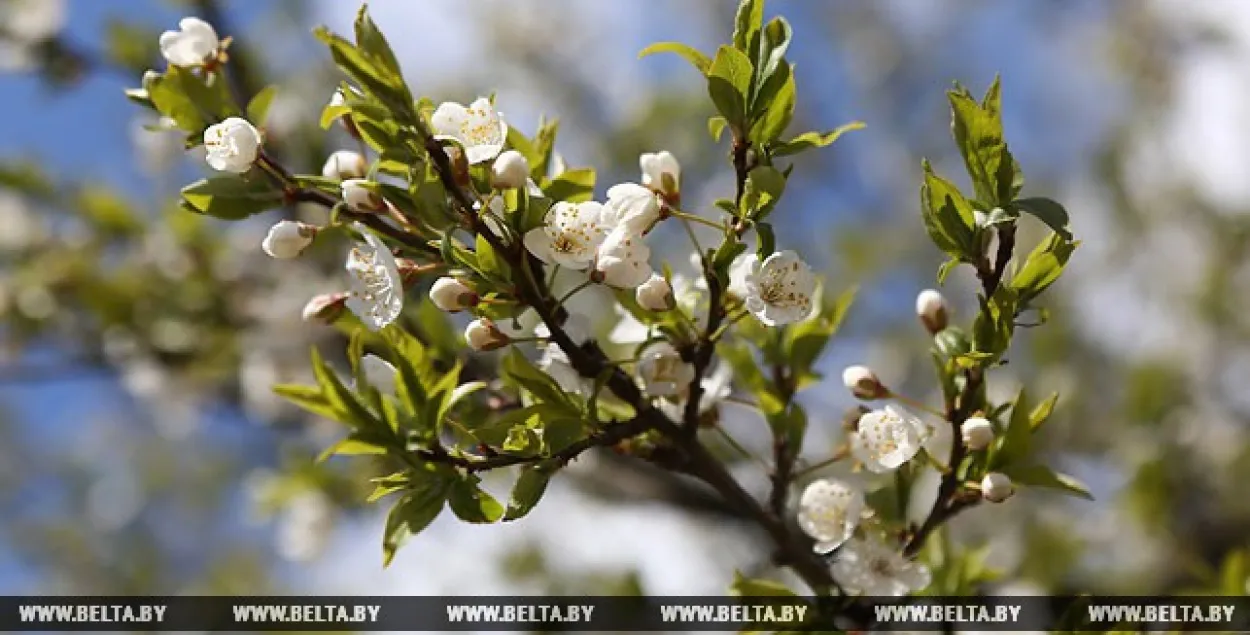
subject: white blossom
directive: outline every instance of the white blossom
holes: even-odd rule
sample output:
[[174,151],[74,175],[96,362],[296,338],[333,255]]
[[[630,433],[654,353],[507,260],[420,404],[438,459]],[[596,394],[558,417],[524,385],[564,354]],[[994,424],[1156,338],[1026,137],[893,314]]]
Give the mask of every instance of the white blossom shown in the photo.
[[842,377],[844,384],[858,399],[878,399],[887,396],[889,392],[872,369],[862,365],[852,365],[843,370]]
[[635,294],[635,300],[643,308],[652,311],[664,311],[671,310],[675,305],[673,290],[667,279],[658,274],[652,274],[650,278],[637,287]]
[[995,437],[995,432],[991,423],[983,417],[969,417],[961,426],[961,431],[964,443],[971,450],[982,450],[989,446]]
[[803,320],[812,314],[814,307],[813,299],[817,286],[816,279],[809,266],[801,260],[796,252],[787,250],[772,254],[762,264],[754,261],[751,271],[746,277],[746,287],[745,306],[759,321],[768,326],[778,326]]
[[470,308],[476,305],[479,299],[474,289],[458,279],[450,277],[441,277],[432,284],[429,293],[430,300],[442,311],[455,312]]
[[901,596],[925,589],[931,582],[931,572],[922,564],[908,560],[899,550],[876,537],[863,539],[851,538],[839,549],[831,568],[831,572],[836,582],[849,593],[879,597]]
[[820,554],[826,554],[836,549],[852,537],[864,511],[865,503],[863,493],[846,482],[834,479],[815,480],[807,486],[800,497],[797,518],[800,529],[816,541],[812,550]]
[[756,254],[748,252],[739,255],[732,261],[728,271],[729,277],[729,283],[727,289],[730,294],[744,300],[749,294],[749,289],[747,285],[747,279],[759,265],[759,260]]
[[263,252],[276,259],[290,259],[299,256],[301,252],[311,244],[316,233],[316,227],[296,221],[284,220],[272,225],[262,243]]
[[642,185],[668,197],[673,197],[679,193],[681,168],[679,163],[673,154],[665,150],[657,153],[645,153],[641,155],[639,161],[642,174]]
[[6,0],[0,3],[0,24],[4,25],[3,29],[5,38],[14,40],[23,44],[35,44],[52,38],[64,27],[67,16],[65,0]]
[[897,406],[888,405],[881,409],[872,411],[860,417],[857,430],[850,435],[851,454],[871,472],[878,473],[893,471],[914,457],[922,447],[921,429],[924,424],[911,413]]
[[595,263],[595,270],[601,277],[603,283],[618,288],[636,288],[647,281],[652,276],[652,268],[649,262],[650,250],[640,235],[627,226],[621,225],[612,230],[598,248]]
[[360,367],[366,381],[383,394],[394,394],[396,387],[396,367],[389,362],[373,354],[367,354],[360,359]]
[[1011,479],[1007,475],[997,472],[990,472],[985,475],[980,484],[983,498],[988,501],[997,503],[1005,501],[1014,494],[1014,485]]
[[436,138],[456,140],[464,146],[466,157],[470,164],[478,164],[495,158],[503,148],[508,132],[508,128],[502,114],[496,111],[488,98],[480,97],[467,107],[455,102],[445,102],[439,105],[431,117],[431,121]]
[[552,264],[575,270],[585,270],[595,258],[596,251],[603,242],[610,228],[602,220],[603,206],[596,202],[588,201],[580,203],[557,202],[546,213],[543,226],[528,230],[523,239],[526,248],[536,257],[548,264]]
[[658,342],[646,348],[637,365],[637,373],[648,396],[659,397],[679,396],[685,391],[693,380],[695,372],[693,365],[683,360],[675,348],[667,342]]
[[[530,177],[530,165],[525,156],[516,150],[508,150],[498,155],[492,166],[492,185],[497,188],[504,189],[514,189],[524,187],[534,183]],[[537,188],[536,183],[532,187]],[[537,195],[541,195],[540,189]]]
[[356,230],[363,234],[365,242],[356,244],[349,253],[346,263],[346,269],[350,277],[350,287],[346,302],[347,306],[370,330],[377,331],[392,323],[400,314],[403,304],[403,284],[394,255],[379,238],[359,224],[355,224]]
[[661,211],[660,202],[655,193],[645,187],[632,183],[622,183],[611,187],[607,192],[607,201],[604,205],[603,216],[605,224],[612,228],[624,226],[636,234],[643,234],[659,219]]
[[239,173],[247,172],[257,159],[262,142],[260,132],[244,118],[230,117],[220,123],[212,125],[206,129],[203,140],[206,151],[206,160],[213,169],[226,172]]
[[487,318],[478,318],[467,325],[465,332],[465,338],[470,347],[478,351],[487,351],[497,349],[506,345],[512,340],[498,328],[493,321]]
[[180,21],[178,31],[169,30],[162,33],[159,39],[159,45],[162,55],[172,66],[191,67],[201,66],[217,57],[220,41],[216,32],[210,24],[198,18],[188,16]]
[[341,191],[344,202],[351,208],[358,211],[376,211],[382,207],[382,199],[369,188],[369,181],[362,179],[346,179],[341,184]]
[[325,179],[335,180],[358,179],[364,177],[368,168],[366,160],[360,153],[348,150],[340,150],[332,153],[327,159],[323,166],[322,175]]

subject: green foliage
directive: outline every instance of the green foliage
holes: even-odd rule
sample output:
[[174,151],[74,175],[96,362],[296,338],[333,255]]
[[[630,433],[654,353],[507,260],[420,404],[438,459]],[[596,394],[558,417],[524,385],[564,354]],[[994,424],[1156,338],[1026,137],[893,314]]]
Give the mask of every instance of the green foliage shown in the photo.
[[781,142],[773,145],[771,150],[773,157],[791,156],[812,149],[827,147],[833,143],[842,135],[847,132],[862,129],[867,126],[862,122],[853,121],[823,133],[812,131],[802,133],[787,141]]
[[952,114],[952,134],[963,157],[978,200],[987,207],[1004,207],[1012,201],[1023,185],[1023,176],[1018,164],[1009,151],[1004,137],[1001,116],[1001,87],[997,77],[979,104],[966,89],[958,85],[948,93]]
[[704,75],[708,75],[712,62],[707,56],[690,46],[675,42],[658,42],[645,47],[637,56],[641,58],[658,53],[675,53],[689,62]]
[[190,184],[182,189],[182,201],[184,208],[196,213],[231,220],[239,220],[280,206],[284,201],[284,193],[265,176],[253,175],[228,175],[209,177]]

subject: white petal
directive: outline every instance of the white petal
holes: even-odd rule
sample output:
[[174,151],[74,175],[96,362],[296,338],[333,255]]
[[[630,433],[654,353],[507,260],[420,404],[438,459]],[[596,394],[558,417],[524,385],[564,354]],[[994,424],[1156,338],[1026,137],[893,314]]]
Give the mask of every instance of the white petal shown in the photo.
[[431,124],[435,133],[459,139],[460,128],[468,118],[468,113],[465,107],[455,102],[445,102],[439,105],[431,117]]
[[553,261],[553,255],[551,247],[551,239],[542,227],[529,230],[523,237],[523,242],[527,250],[533,255],[543,262],[551,265]]

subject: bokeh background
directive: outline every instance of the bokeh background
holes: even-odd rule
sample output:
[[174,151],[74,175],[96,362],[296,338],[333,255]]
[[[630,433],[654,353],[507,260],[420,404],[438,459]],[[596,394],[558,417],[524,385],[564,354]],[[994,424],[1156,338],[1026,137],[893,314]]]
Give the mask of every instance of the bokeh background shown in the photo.
[[[299,319],[307,298],[342,287],[341,252],[316,248],[299,261],[271,261],[258,248],[266,226],[284,215],[318,219],[316,210],[289,209],[230,225],[177,210],[176,191],[206,168],[121,94],[159,61],[156,36],[190,13],[236,39],[230,50],[240,91],[280,86],[267,133],[288,164],[314,173],[330,150],[352,147],[340,131],[322,132],[315,122],[338,77],[308,30],[320,22],[346,33],[358,5],[354,0],[0,0],[0,587],[0,593],[436,593],[581,592],[723,593],[733,569],[767,571],[768,551],[755,531],[697,487],[608,456],[588,456],[562,475],[534,514],[510,526],[465,526],[447,514],[381,569],[382,507],[364,505],[368,461],[312,462],[339,430],[283,405],[268,389],[274,382],[306,380],[309,345],[342,350],[337,332]],[[1250,4],[1231,0],[774,0],[767,10],[794,23],[801,131],[861,120],[869,127],[802,158],[776,223],[779,245],[800,250],[823,271],[830,291],[859,284],[859,298],[822,367],[830,379],[802,394],[814,418],[806,454],[819,460],[841,439],[840,414],[854,402],[836,380],[843,365],[867,361],[890,383],[920,396],[933,395],[925,337],[912,314],[915,292],[932,285],[940,254],[927,243],[918,212],[919,159],[929,156],[945,174],[959,174],[943,91],[956,79],[979,93],[1001,72],[1007,137],[1027,176],[1026,194],[1051,196],[1067,205],[1082,246],[1048,301],[1050,323],[1021,332],[1008,366],[991,376],[991,394],[1003,400],[1024,383],[1034,395],[1060,391],[1060,407],[1042,436],[1050,460],[1091,484],[1095,503],[1028,491],[1003,506],[983,506],[953,524],[963,544],[988,547],[988,562],[1003,572],[1000,590],[1146,592],[1210,588],[1218,568],[1250,545]],[[698,76],[676,57],[635,58],[653,40],[682,40],[708,51],[730,34],[735,3],[728,0],[372,0],[372,14],[396,46],[416,94],[463,102],[494,91],[509,122],[532,134],[541,114],[562,120],[558,150],[571,165],[597,166],[601,185],[636,178],[638,153],[668,148],[683,161],[686,208],[705,208],[732,188],[724,147],[712,144],[703,124],[712,111]],[[946,287],[958,318],[973,315],[973,287],[961,271]],[[766,427],[747,412],[734,411],[734,432],[763,447]],[[660,236],[674,265],[683,266],[680,235]],[[746,463],[737,473],[762,489],[761,475]]]

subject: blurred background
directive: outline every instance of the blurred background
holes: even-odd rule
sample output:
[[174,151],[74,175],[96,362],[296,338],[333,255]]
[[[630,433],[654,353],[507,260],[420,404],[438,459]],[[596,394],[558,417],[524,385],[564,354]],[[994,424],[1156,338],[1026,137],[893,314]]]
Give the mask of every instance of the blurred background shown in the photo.
[[[467,526],[446,514],[381,569],[382,506],[364,506],[368,460],[313,461],[340,431],[285,405],[268,390],[272,383],[309,380],[308,347],[342,351],[338,332],[300,319],[301,308],[312,295],[342,288],[341,251],[317,246],[297,262],[269,260],[259,249],[267,225],[285,215],[324,221],[317,210],[287,209],[231,225],[178,210],[176,190],[206,170],[201,158],[123,97],[148,67],[161,67],[156,38],[184,15],[198,15],[235,40],[230,51],[239,92],[279,85],[267,132],[273,149],[298,170],[315,173],[330,150],[354,147],[340,131],[322,132],[315,121],[339,77],[308,30],[320,22],[347,33],[358,4],[350,0],[0,0],[0,593],[437,593],[578,592],[723,593],[734,570],[766,572],[769,554],[760,535],[698,487],[605,455],[585,457],[555,481],[543,504],[523,521],[505,526]],[[827,149],[802,155],[776,223],[779,247],[798,249],[822,270],[831,293],[859,284],[859,297],[822,367],[830,379],[801,394],[813,416],[805,455],[819,461],[841,440],[840,414],[854,403],[837,379],[843,365],[866,361],[889,383],[921,397],[934,395],[925,334],[913,317],[914,294],[933,284],[940,253],[928,243],[918,215],[919,159],[928,157],[947,175],[963,174],[950,135],[944,90],[957,79],[979,94],[1001,72],[1007,138],[1027,177],[1025,194],[1050,196],[1066,204],[1082,246],[1048,301],[1050,323],[1019,335],[1008,366],[990,376],[991,395],[1003,400],[1024,383],[1035,397],[1059,391],[1059,408],[1041,437],[1052,462],[1090,484],[1096,503],[1030,491],[1001,506],[983,506],[954,522],[954,535],[1002,571],[999,590],[1140,593],[1212,588],[1219,570],[1250,545],[1250,75],[1250,4],[1225,0],[843,0],[774,0],[767,9],[794,23],[800,108],[794,130],[827,129],[854,119],[868,124]],[[558,150],[570,164],[598,167],[600,186],[637,178],[637,154],[667,148],[682,160],[685,208],[702,211],[733,188],[724,148],[710,142],[704,123],[713,110],[696,73],[677,57],[635,58],[653,40],[681,40],[707,51],[730,36],[735,2],[679,0],[372,0],[371,11],[399,53],[414,93],[464,103],[493,91],[509,122],[532,135],[542,115],[562,120]],[[974,286],[962,270],[946,286],[958,319],[974,315]],[[763,448],[767,428],[747,411],[731,411],[735,434]],[[664,235],[660,252],[683,268],[681,234]],[[735,471],[760,491],[764,477],[747,462]]]

